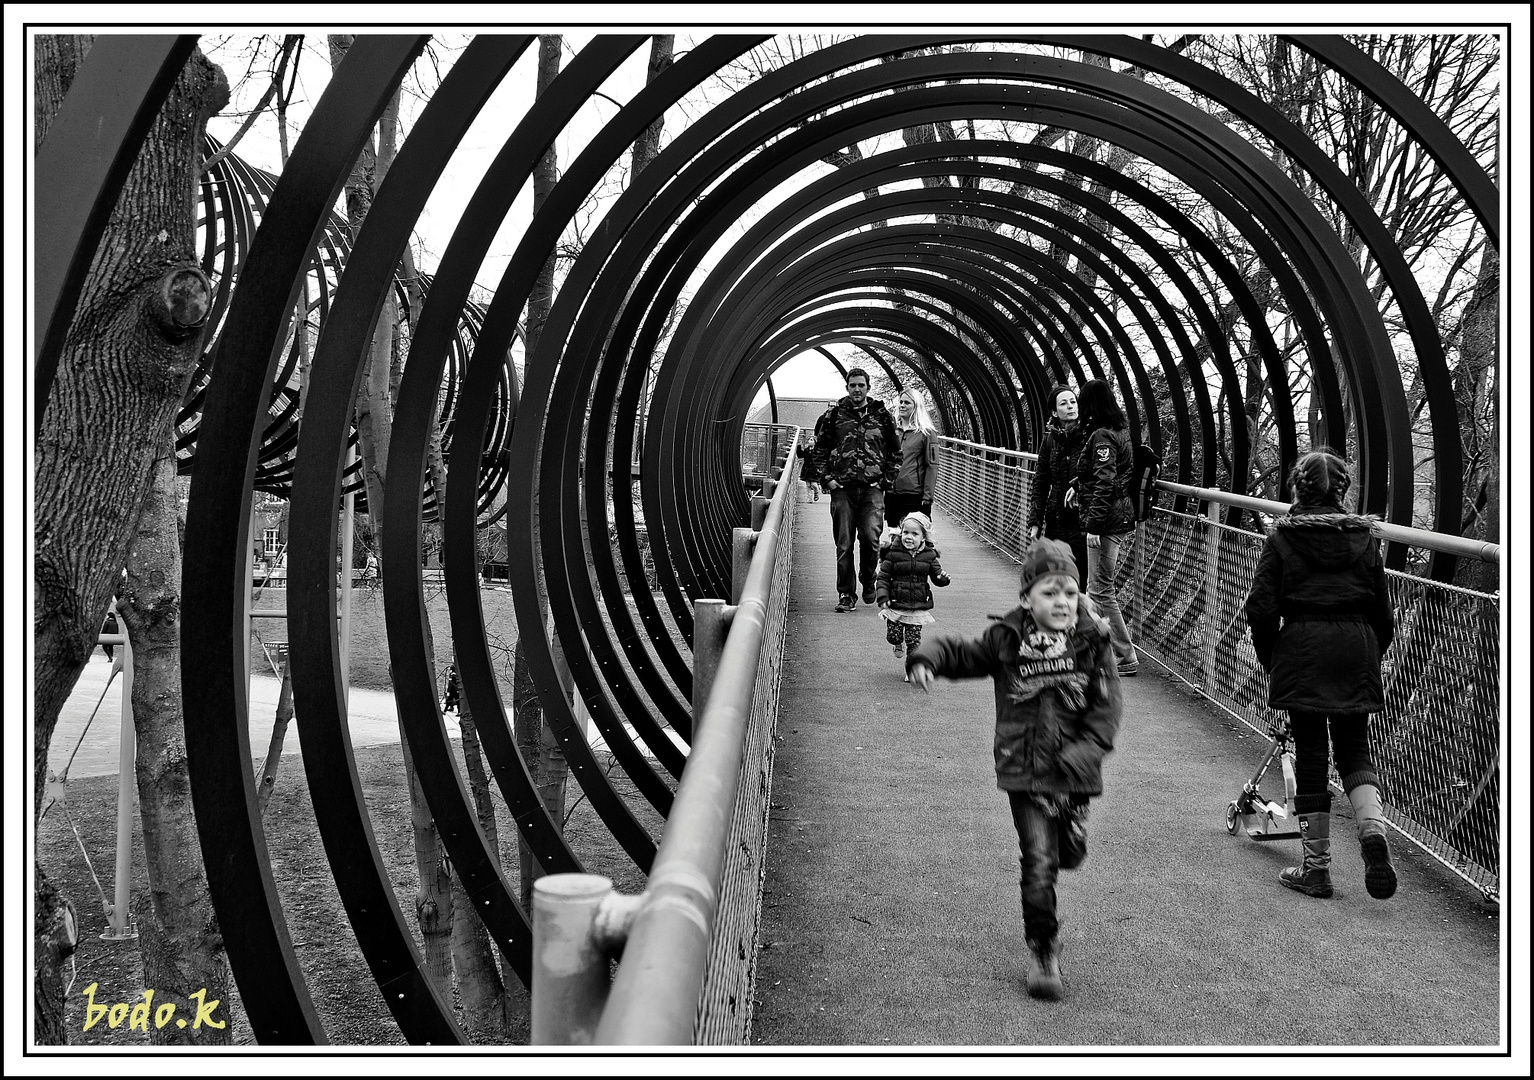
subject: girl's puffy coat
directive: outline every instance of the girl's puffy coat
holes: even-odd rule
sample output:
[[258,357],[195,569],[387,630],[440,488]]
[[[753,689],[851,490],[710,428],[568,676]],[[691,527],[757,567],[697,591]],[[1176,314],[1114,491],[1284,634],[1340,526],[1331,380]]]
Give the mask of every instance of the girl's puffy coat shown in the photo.
[[1273,708],[1306,712],[1369,713],[1385,708],[1380,661],[1394,634],[1394,622],[1379,549],[1368,518],[1341,512],[1338,507],[1296,507],[1276,522],[1265,543],[1245,606],[1257,658],[1270,675],[1269,703]]
[[881,604],[887,601],[896,610],[912,611],[927,610],[933,608],[933,598],[929,583],[945,588],[951,581],[942,570],[937,549],[928,542],[914,552],[907,551],[897,540],[884,542],[880,549],[880,558],[876,578],[876,602]]
[[999,790],[1062,794],[1098,795],[1102,792],[1102,762],[1113,747],[1122,711],[1121,689],[1107,624],[1093,617],[1084,596],[1078,603],[1077,627],[1070,635],[1064,665],[1087,674],[1084,709],[1067,708],[1053,688],[1019,700],[1015,685],[1021,665],[1020,645],[1034,628],[1032,616],[1021,605],[991,625],[976,639],[938,637],[920,645],[907,660],[907,670],[925,663],[935,674],[952,678],[993,677],[995,695],[996,725],[993,749]]
[[1115,535],[1130,531],[1134,524],[1134,508],[1128,492],[1133,471],[1133,448],[1127,432],[1101,426],[1089,434],[1080,457],[1077,492],[1082,527],[1086,533],[1096,535]]

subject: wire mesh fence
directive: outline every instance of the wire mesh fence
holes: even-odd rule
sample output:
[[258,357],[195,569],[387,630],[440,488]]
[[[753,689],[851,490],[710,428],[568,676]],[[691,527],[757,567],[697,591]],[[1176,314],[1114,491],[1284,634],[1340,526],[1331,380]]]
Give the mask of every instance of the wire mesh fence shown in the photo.
[[[1401,832],[1490,897],[1500,889],[1500,598],[1393,571],[1386,571],[1398,631],[1383,663],[1386,708],[1371,717],[1370,736],[1389,820]],[[1119,597],[1138,648],[1258,733],[1272,739],[1287,721],[1286,713],[1268,707],[1268,681],[1251,644],[1243,608],[1265,537],[1227,526],[1210,517],[1158,509],[1136,528],[1119,561]],[[937,501],[970,531],[1013,559],[1022,558],[1022,507],[1031,483],[1032,456],[944,439],[940,447]]]
[[[792,485],[798,473],[797,465],[778,482],[790,485],[783,502],[772,580],[728,846],[721,875],[719,900],[693,1038],[694,1045],[743,1045],[748,1042],[754,1000],[773,763],[792,564],[792,536],[798,499]],[[781,467],[797,428],[781,427],[780,452],[773,462]]]

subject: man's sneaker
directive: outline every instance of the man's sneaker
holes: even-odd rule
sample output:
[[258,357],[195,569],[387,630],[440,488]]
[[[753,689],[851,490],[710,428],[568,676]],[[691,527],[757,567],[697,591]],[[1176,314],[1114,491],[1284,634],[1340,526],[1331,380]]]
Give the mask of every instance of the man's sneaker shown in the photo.
[[868,605],[873,605],[876,601],[876,593],[874,588],[870,587],[863,590],[863,602]]
[[1117,672],[1120,678],[1129,678],[1136,677],[1139,673],[1139,665],[1137,663],[1130,665],[1118,665]]
[[856,605],[856,596],[849,594],[843,594],[839,596],[837,605],[835,610],[838,612],[849,612],[855,609]]

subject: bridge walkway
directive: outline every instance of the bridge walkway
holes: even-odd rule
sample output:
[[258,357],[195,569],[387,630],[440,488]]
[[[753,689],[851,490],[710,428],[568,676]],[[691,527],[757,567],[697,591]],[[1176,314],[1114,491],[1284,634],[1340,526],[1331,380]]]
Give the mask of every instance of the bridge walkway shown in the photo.
[[[1366,894],[1351,812],[1340,796],[1334,806],[1334,899],[1318,901],[1282,888],[1275,876],[1298,858],[1298,841],[1258,843],[1225,830],[1224,809],[1259,763],[1267,743],[1148,662],[1128,681],[1121,736],[1105,767],[1105,795],[1094,801],[1085,867],[1062,874],[1059,889],[1066,995],[1061,1002],[1036,1002],[1026,995],[1015,832],[992,770],[993,699],[989,680],[938,683],[929,697],[905,683],[873,609],[836,614],[829,504],[824,498],[799,507],[773,787],[753,1044],[782,1046],[1361,1047],[1496,1046],[1501,1017],[1499,914],[1462,881],[1398,836],[1393,844],[1401,889],[1387,902]],[[973,634],[1016,601],[1016,565],[964,531],[938,508],[934,532],[953,586],[939,592],[931,633]]]

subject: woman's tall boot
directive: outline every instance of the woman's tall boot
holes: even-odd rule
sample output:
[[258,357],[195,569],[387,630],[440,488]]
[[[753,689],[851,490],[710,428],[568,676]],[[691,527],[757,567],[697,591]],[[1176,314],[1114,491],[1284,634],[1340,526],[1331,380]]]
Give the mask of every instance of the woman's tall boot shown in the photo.
[[1350,789],[1347,794],[1355,812],[1362,856],[1365,866],[1365,885],[1370,896],[1377,899],[1386,899],[1394,895],[1397,887],[1397,878],[1391,860],[1386,834],[1380,789],[1374,784],[1361,784]]

